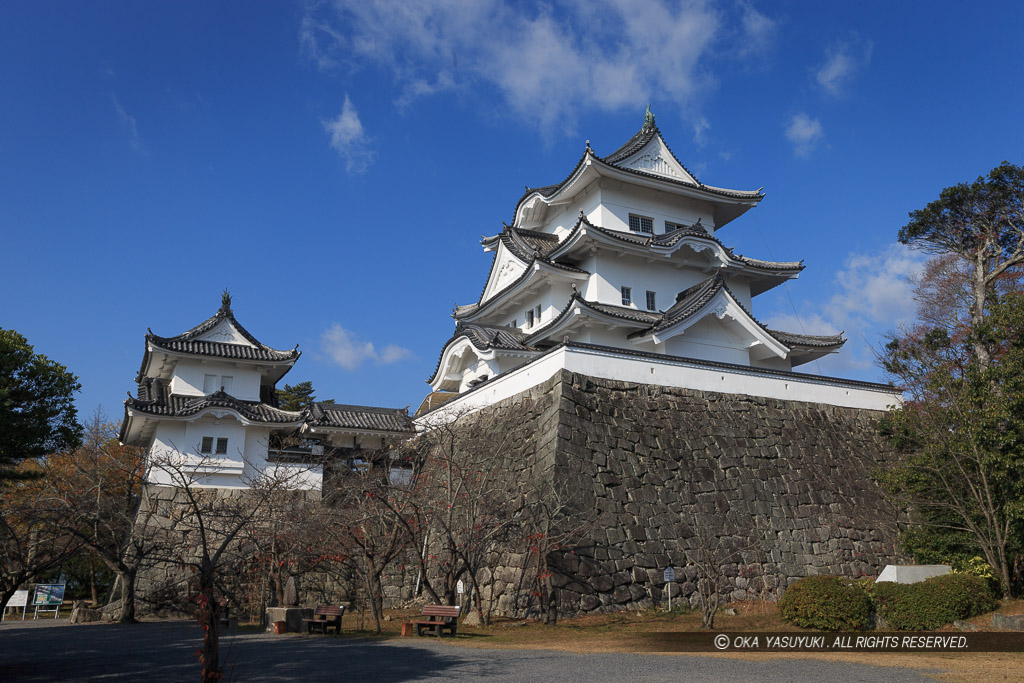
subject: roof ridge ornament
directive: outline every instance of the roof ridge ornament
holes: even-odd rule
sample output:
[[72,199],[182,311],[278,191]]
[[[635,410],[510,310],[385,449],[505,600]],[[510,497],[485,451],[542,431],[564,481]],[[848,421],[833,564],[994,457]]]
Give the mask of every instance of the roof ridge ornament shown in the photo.
[[656,129],[655,116],[651,111],[650,104],[648,104],[645,114],[643,127],[641,132],[646,133],[655,129]]
[[221,310],[227,312],[231,312],[231,295],[228,289],[226,288],[222,291],[221,300]]

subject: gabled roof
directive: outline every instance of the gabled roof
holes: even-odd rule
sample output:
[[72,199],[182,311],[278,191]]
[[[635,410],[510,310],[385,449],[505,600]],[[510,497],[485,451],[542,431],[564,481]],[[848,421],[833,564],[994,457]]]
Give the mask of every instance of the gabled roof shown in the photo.
[[[230,296],[225,294],[221,306],[213,316],[185,332],[173,337],[164,337],[156,335],[149,329],[146,336],[147,345],[177,353],[220,357],[236,360],[247,360],[274,363],[293,363],[301,354],[296,347],[290,350],[278,350],[265,345],[257,339],[237,321],[230,306]],[[211,340],[198,339],[223,323],[227,323],[252,346]]]
[[306,424],[317,427],[408,433],[416,431],[406,407],[397,409],[355,405],[337,404],[330,402],[319,402],[313,404],[306,412]]
[[829,348],[842,346],[846,341],[841,334],[820,336],[802,335],[769,329],[754,317],[733,294],[721,274],[721,272],[685,290],[678,295],[676,303],[662,314],[657,322],[649,327],[626,335],[630,338],[644,337],[670,328],[700,314],[719,293],[724,291],[732,301],[748,319],[762,331],[781,345],[791,350],[795,347]]
[[620,322],[624,325],[644,328],[656,323],[660,318],[660,314],[631,308],[611,305],[586,300],[575,291],[560,313],[551,321],[525,338],[525,343],[532,345],[547,339],[550,335],[555,334],[567,325],[578,315],[601,319],[608,319]]
[[[569,265],[560,263],[535,255],[529,262],[521,275],[497,292],[488,298],[486,302],[482,300],[477,303],[462,306],[456,305],[452,315],[458,320],[474,316],[490,308],[507,294],[515,290],[532,278],[534,273],[543,270],[553,273],[558,273],[570,276],[589,275],[588,271]],[[481,300],[486,290],[487,283],[481,293]]]
[[[538,187],[528,187],[516,204],[513,216],[517,216],[520,208],[527,199],[534,196],[549,200],[564,190],[579,173],[583,167],[592,164],[646,178],[658,180],[704,193],[712,201],[714,196],[756,203],[765,197],[761,189],[750,191],[728,189],[707,185],[699,181],[678,159],[661,136],[660,132],[656,125],[645,123],[644,127],[611,154],[602,158],[597,156],[588,143],[582,156],[568,176],[559,183]],[[667,149],[673,160],[693,181],[686,179],[669,177],[665,175],[628,167],[622,164],[656,139]]]
[[528,335],[519,329],[501,326],[487,325],[458,321],[454,333],[443,346],[431,377],[425,381],[432,384],[440,369],[445,353],[452,344],[460,339],[464,338],[476,348],[481,351],[500,350],[518,352],[535,352],[539,350],[523,342]]

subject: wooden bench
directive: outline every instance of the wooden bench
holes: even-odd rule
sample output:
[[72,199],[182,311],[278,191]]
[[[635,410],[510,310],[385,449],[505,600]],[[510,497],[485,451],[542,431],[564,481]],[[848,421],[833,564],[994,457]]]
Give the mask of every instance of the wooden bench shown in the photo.
[[302,619],[307,625],[308,633],[312,634],[314,630],[318,630],[326,635],[329,628],[334,626],[336,633],[340,633],[343,615],[345,610],[345,606],[325,605],[320,605],[315,608],[313,619]]
[[461,608],[457,606],[435,605],[425,605],[420,616],[427,618],[411,622],[415,628],[416,635],[420,636],[425,628],[432,628],[438,637],[442,637],[444,629],[448,629],[452,635],[456,634],[458,616]]

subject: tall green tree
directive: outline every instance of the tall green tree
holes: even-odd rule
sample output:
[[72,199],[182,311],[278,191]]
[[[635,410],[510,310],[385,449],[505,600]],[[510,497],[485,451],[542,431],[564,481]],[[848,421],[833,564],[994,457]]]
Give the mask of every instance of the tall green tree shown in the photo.
[[[984,317],[967,335],[958,338],[942,328],[921,326],[889,342],[882,360],[887,371],[899,380],[907,398],[901,408],[889,414],[882,427],[900,453],[900,460],[881,476],[881,484],[911,506],[920,525],[904,537],[904,545],[914,553],[938,549],[946,560],[957,553],[980,554],[994,570],[1004,596],[1008,597],[1015,591],[1014,557],[1024,551],[1024,295],[1014,292],[989,303]],[[974,351],[980,344],[990,353],[984,362]]]
[[299,411],[309,407],[316,401],[315,392],[311,381],[305,381],[292,385],[286,384],[283,389],[277,389],[277,395],[282,409],[289,411]]
[[81,388],[77,379],[65,366],[36,353],[25,337],[12,330],[0,329],[0,479],[21,476],[14,468],[20,461],[41,457],[54,452],[73,449],[80,444],[82,435],[74,404],[74,394]]
[[[910,220],[899,232],[899,241],[933,254],[957,256],[965,262],[968,278],[967,287],[971,297],[969,312],[971,327],[980,328],[990,303],[999,297],[999,284],[1014,269],[1024,264],[1024,168],[1005,161],[985,176],[980,176],[972,183],[963,183],[945,188],[937,199],[922,209],[910,212]],[[984,335],[975,335],[972,351],[982,366],[989,364],[993,350],[987,346]]]

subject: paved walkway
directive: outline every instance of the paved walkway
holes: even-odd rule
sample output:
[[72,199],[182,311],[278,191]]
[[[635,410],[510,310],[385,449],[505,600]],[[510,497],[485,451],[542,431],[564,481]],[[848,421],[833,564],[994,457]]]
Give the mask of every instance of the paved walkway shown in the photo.
[[[337,638],[234,633],[221,640],[228,680],[249,681],[329,680],[350,679],[385,683],[420,680],[560,681],[586,683],[624,681],[649,683],[665,681],[808,681],[837,680],[847,682],[931,681],[918,671],[812,660],[776,660],[750,661],[679,655],[590,654],[582,655],[546,651],[470,649],[427,638],[378,642]],[[62,621],[8,622],[0,626],[0,681],[188,681],[197,680],[199,669],[195,655],[199,644],[198,628],[190,622],[151,622],[128,626],[104,624],[74,626]]]

